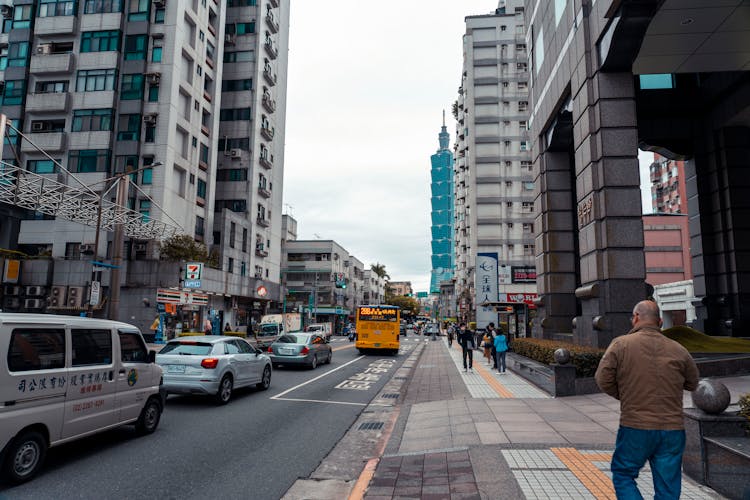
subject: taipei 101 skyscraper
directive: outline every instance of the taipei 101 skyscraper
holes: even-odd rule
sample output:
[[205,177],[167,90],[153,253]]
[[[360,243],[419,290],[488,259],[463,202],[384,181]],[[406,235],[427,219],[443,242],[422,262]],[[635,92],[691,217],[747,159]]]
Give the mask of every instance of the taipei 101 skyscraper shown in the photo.
[[454,159],[453,154],[449,147],[450,137],[445,124],[445,111],[443,111],[443,125],[438,136],[439,142],[439,148],[435,154],[431,155],[431,262],[432,266],[430,286],[430,293],[440,293],[440,281],[450,280],[453,276],[455,257],[453,246],[454,211],[453,206],[453,167]]

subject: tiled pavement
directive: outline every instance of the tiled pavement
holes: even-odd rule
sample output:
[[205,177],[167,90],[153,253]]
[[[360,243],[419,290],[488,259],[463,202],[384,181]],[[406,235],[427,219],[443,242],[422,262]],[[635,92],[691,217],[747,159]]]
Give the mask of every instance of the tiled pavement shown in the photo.
[[[619,419],[619,402],[603,394],[557,398],[552,398],[517,375],[493,372],[480,364],[484,361],[478,350],[473,373],[464,373],[459,350],[449,349],[443,337],[440,342],[427,342],[408,388],[401,413],[405,421],[392,436],[365,494],[365,499],[398,498],[446,499],[547,499],[576,498],[594,499],[615,498],[608,469]],[[690,500],[723,498],[709,489],[698,485],[685,476],[683,483],[683,497]],[[644,497],[653,496],[650,471],[646,467],[641,473],[638,482]],[[735,401],[737,392],[750,392],[750,380],[735,378],[730,386]]]

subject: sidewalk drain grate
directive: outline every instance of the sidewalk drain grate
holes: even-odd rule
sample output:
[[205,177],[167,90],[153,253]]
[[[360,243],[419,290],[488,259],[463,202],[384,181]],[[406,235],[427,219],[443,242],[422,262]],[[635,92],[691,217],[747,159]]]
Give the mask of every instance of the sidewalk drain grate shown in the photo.
[[396,377],[392,377],[396,380],[407,380],[407,377],[401,376],[394,376]]
[[378,430],[383,428],[384,422],[365,422],[360,425],[358,430]]
[[381,398],[387,398],[396,399],[399,397],[399,393],[386,393],[381,395]]

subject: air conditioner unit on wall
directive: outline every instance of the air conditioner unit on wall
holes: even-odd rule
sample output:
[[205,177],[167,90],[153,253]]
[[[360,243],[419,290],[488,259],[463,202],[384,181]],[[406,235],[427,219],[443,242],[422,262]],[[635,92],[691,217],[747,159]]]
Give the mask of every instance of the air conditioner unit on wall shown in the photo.
[[46,292],[45,288],[40,286],[27,286],[25,292],[26,295],[31,297],[44,296]]
[[44,308],[46,302],[42,299],[25,299],[24,304],[24,308],[27,309],[40,309]]
[[62,285],[58,285],[52,287],[50,294],[49,301],[49,305],[53,307],[61,307],[65,305],[65,301],[67,293],[67,286]]
[[36,53],[40,55],[46,55],[51,54],[52,48],[52,44],[39,44],[36,49]]
[[154,85],[158,85],[160,81],[161,75],[161,73],[157,72],[151,72],[153,73],[148,73],[145,75],[147,78],[149,84]]
[[31,130],[34,131],[40,131],[44,129],[44,123],[42,122],[32,122],[31,126]]
[[230,152],[230,156],[234,158],[239,158],[241,155],[241,149],[234,148],[234,149],[229,150]]
[[16,285],[5,285],[4,290],[4,295],[7,296],[19,296],[21,293],[21,287]]
[[145,124],[149,124],[153,125],[156,124],[157,120],[157,114],[145,114],[143,117],[143,121]]
[[80,307],[83,303],[84,287],[74,286],[69,287],[67,297],[65,302],[66,306],[71,307]]
[[3,301],[3,308],[6,309],[19,309],[21,306],[21,299],[16,297],[5,297]]

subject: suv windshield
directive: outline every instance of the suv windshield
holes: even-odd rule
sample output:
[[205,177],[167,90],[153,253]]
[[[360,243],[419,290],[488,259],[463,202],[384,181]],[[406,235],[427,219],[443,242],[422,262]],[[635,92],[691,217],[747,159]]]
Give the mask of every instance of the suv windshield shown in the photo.
[[188,342],[169,342],[158,354],[187,355],[197,355],[201,356],[210,354],[214,344],[208,343]]

